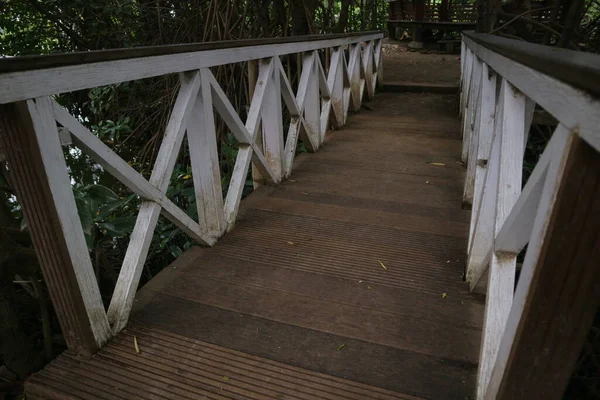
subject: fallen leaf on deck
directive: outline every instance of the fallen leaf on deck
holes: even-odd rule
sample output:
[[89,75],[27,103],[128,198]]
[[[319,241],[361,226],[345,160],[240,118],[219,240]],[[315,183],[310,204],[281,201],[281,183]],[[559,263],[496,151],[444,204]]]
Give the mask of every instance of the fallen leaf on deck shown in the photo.
[[134,342],[134,346],[136,353],[140,354],[140,348],[139,348],[136,336],[133,337]]
[[303,192],[300,194],[307,196],[308,194],[309,193]]
[[287,241],[287,244],[292,245],[294,245],[294,243],[290,241]]
[[427,180],[425,183],[428,184],[431,182]]
[[447,293],[443,292],[445,293],[442,293],[441,297],[444,298],[448,297],[447,296]]
[[230,378],[226,376],[224,376],[221,378],[225,381],[229,381]]
[[386,270],[388,270],[388,268],[379,260],[377,260],[382,267]]
[[428,164],[438,166],[445,166],[445,163],[437,162],[427,162]]
[[342,345],[338,346],[337,351],[339,351],[345,347],[345,344],[340,344]]
[[290,182],[297,182],[297,180],[289,179],[287,180]]
[[371,290],[373,288],[370,286],[368,286],[368,289]]

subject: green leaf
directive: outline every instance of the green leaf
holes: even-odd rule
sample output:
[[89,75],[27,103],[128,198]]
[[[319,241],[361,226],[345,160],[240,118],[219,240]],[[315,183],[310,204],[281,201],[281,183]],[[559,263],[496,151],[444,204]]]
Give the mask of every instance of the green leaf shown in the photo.
[[118,208],[123,207],[137,197],[137,195],[133,194],[128,197],[107,203],[98,209],[97,216],[95,217],[95,221],[102,221],[111,214],[114,210]]
[[75,199],[76,204],[81,223],[84,233],[90,235],[92,227],[93,222],[93,218],[92,213],[90,209],[89,203],[83,198],[76,196]]
[[130,234],[135,224],[137,217],[133,216],[129,216],[125,217],[120,217],[108,222],[103,222],[97,224],[99,228],[105,230],[108,236],[115,237],[124,237]]
[[94,226],[91,230],[91,234],[88,234],[84,233],[85,240],[89,251],[92,251],[94,248],[94,244],[96,236],[97,231],[95,227]]
[[174,257],[179,257],[183,252],[183,251],[179,246],[175,245],[171,245],[170,247],[169,245],[169,250]]
[[170,240],[179,233],[182,232],[177,228],[170,231],[166,232],[165,231],[161,237],[161,238],[164,237],[161,241],[159,245],[159,249],[164,249],[167,245]]
[[111,201],[115,201],[119,200],[119,196],[115,192],[108,188],[104,186],[100,185],[90,185],[81,189],[90,199],[100,204],[104,204]]

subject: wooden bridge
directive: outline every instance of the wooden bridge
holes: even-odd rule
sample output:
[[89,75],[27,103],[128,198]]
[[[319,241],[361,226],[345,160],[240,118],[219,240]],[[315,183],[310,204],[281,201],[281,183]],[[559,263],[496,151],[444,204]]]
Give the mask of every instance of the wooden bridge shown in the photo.
[[[430,94],[376,93],[383,81],[382,33],[366,33],[160,47],[4,60],[0,61],[1,149],[10,169],[69,350],[26,381],[27,399],[475,399],[560,399],[600,302],[598,257],[600,249],[600,118],[598,57],[475,34],[463,35],[460,97]],[[150,180],[145,179],[54,100],[53,94],[178,72],[182,82]],[[109,308],[104,308],[84,239],[61,146],[60,127],[75,144],[144,200]],[[136,293],[148,248],[160,213],[199,243]],[[212,66],[257,60],[255,91],[247,114],[234,108],[208,68]],[[165,196],[183,138],[189,144],[199,219],[194,221]],[[522,190],[523,152],[536,105],[558,121],[554,135]],[[213,110],[220,115],[240,143],[235,169],[226,197],[222,196]],[[303,67],[297,88],[290,83],[279,56],[300,53]],[[241,193],[251,166],[257,189],[243,201]],[[527,244],[527,249],[515,289],[517,256]],[[281,107],[285,106],[292,118],[284,135]],[[295,156],[299,139],[312,153]]]

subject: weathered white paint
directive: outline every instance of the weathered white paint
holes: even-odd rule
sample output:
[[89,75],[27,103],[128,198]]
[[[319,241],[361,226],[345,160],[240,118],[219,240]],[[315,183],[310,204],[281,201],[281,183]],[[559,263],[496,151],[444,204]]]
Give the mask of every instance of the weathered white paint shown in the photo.
[[[114,333],[120,331],[126,325],[147,255],[157,221],[161,211],[161,205],[153,201],[144,201],[141,205],[124,259],[107,314]],[[181,75],[181,86],[164,135],[149,182],[153,186],[163,193],[167,190],[176,160],[180,150],[190,112],[196,101],[200,86],[201,79],[199,70]]]
[[[283,157],[284,171],[285,176],[289,177],[291,173],[295,156],[298,138],[304,131],[303,140],[309,151],[317,151],[319,144],[319,120],[320,116],[319,107],[319,100],[318,83],[315,68],[315,60],[316,54],[312,52],[303,56],[303,65],[297,96],[294,97],[291,86],[284,73],[283,67],[279,63],[279,69],[281,73],[280,79],[282,80],[282,95],[289,109],[294,109],[289,126]],[[302,116],[304,110],[305,120]]]
[[[261,110],[263,137],[263,145],[266,161],[275,177],[275,182],[280,181],[283,175],[283,152],[284,148],[283,139],[283,129],[281,99],[281,86],[279,68],[276,71],[273,66],[277,67],[280,62],[278,57],[274,57],[269,63],[259,62],[259,77],[261,70],[266,69],[271,71],[269,77],[271,83],[267,85]],[[290,102],[298,115],[300,113],[294,101]]]
[[203,51],[102,62],[44,69],[0,74],[0,104],[18,101],[36,97],[56,94],[139,79],[245,61],[339,46],[382,38],[382,32],[363,36],[304,42],[266,45]]
[[463,162],[467,162],[470,148],[474,122],[476,118],[476,112],[479,107],[479,99],[482,74],[482,62],[475,55],[473,58],[473,70],[471,76],[471,82],[469,86],[469,91],[466,117],[463,121],[463,144],[461,158]]
[[217,143],[212,100],[211,85],[209,78],[210,71],[206,69],[200,70],[201,86],[188,120],[187,129],[187,135],[198,214],[198,222],[202,230],[206,232],[212,237],[217,239],[222,235],[226,228],[223,206],[223,199]]
[[[245,144],[240,144],[224,206],[225,214],[228,230],[232,229],[235,223],[248,170],[253,152],[251,145]],[[273,59],[266,60],[267,67],[260,68],[258,78],[247,119],[245,126],[250,142],[254,143],[260,121],[262,106],[268,84],[273,84],[270,78],[273,72]],[[266,162],[261,160],[260,163],[264,168],[270,170],[270,168]],[[275,182],[278,182],[277,178],[273,175]]]
[[564,124],[560,124],[555,131],[551,142],[552,146],[552,154],[534,223],[528,248],[520,275],[518,284],[512,300],[512,306],[505,325],[499,346],[495,363],[489,382],[486,386],[484,399],[492,400],[496,398],[507,364],[508,359],[516,333],[519,322],[522,318],[526,301],[531,294],[530,290],[535,274],[541,250],[550,220],[550,215],[557,199],[557,193],[573,138],[573,134]]
[[344,124],[343,83],[343,65],[342,67],[343,50],[341,47],[334,48],[331,53],[331,60],[327,80],[327,84],[331,97],[331,105],[333,110],[334,116],[332,120],[334,127],[337,129],[341,128]]
[[[305,83],[305,86],[299,85],[297,100],[299,107],[304,110],[305,127],[308,140],[304,140],[305,144],[309,150],[315,151],[319,148],[320,116],[321,111],[320,107],[319,82],[317,67],[318,59],[318,55],[316,51],[303,55],[303,64],[302,75],[300,83]],[[305,69],[307,69],[307,75],[303,74]],[[301,81],[304,76],[305,81]]]
[[472,189],[466,186],[470,183],[469,170],[468,172],[465,184],[465,192],[463,200],[472,204],[470,227],[468,245],[469,249],[473,239],[473,234],[477,218],[476,214],[479,210],[487,164],[490,156],[493,136],[496,107],[496,74],[484,63],[482,66],[482,78],[481,97],[477,135],[476,155],[473,160],[469,160],[469,167],[473,166],[473,184]]
[[471,51],[467,47],[466,52],[466,57],[464,67],[465,71],[463,74],[463,78],[462,95],[460,109],[462,110],[463,126],[464,128],[464,119],[466,118],[468,110],[467,111],[469,94],[472,73],[473,61],[474,56],[472,51]]
[[136,194],[145,199],[160,204],[164,215],[179,228],[200,244],[213,245],[214,241],[200,229],[199,225],[192,220],[189,216],[167,198],[165,194],[152,185],[140,174],[109,148],[99,139],[57,103],[53,102],[54,111],[56,119],[60,124],[68,128],[72,135],[74,143],[112,175]]
[[471,245],[468,252],[468,257],[466,271],[466,280],[469,284],[471,290],[473,290],[489,264],[487,257],[493,246],[494,228],[496,201],[498,186],[498,175],[500,151],[500,137],[502,132],[502,128],[504,109],[503,105],[504,99],[504,94],[506,83],[502,81],[496,112],[494,123],[494,129],[491,154],[486,167],[482,194],[478,209],[475,212],[476,219],[474,223],[475,228]]
[[465,178],[465,182],[463,194],[463,205],[469,204],[472,205],[472,200],[474,188],[475,172],[478,160],[479,142],[479,130],[482,117],[482,90],[483,80],[488,78],[484,77],[483,68],[483,63],[478,60],[478,70],[477,74],[480,76],[477,80],[477,84],[474,89],[477,93],[472,112],[473,117],[473,121],[466,126],[468,133],[464,135],[463,144],[463,151],[468,151],[467,162],[467,173]]
[[[525,96],[519,92],[509,83],[503,81],[504,88],[503,97],[502,129],[499,142],[498,191],[497,189],[494,229],[494,236],[498,233],[518,200],[521,193],[525,118]],[[501,339],[506,325],[512,302],[514,288],[516,267],[516,253],[502,253],[494,251],[491,258],[482,341],[479,363],[477,389],[477,398],[482,399],[492,373]]]
[[27,108],[33,124],[33,128],[46,174],[44,178],[48,182],[58,218],[70,258],[74,267],[74,272],[76,283],[81,294],[95,343],[100,347],[110,339],[111,333],[108,321],[85,240],[84,234],[78,214],[66,163],[64,157],[58,133],[51,100],[48,96],[27,101]]
[[319,87],[321,95],[321,106],[320,129],[320,142],[322,143],[329,125],[330,119],[330,114],[332,106],[331,96],[331,92],[328,85],[327,79],[325,75],[323,67],[318,57],[316,61],[319,83]]
[[[210,71],[207,69],[207,78],[211,84],[213,103],[215,108],[224,121],[241,145],[249,145],[253,152],[251,156],[254,161],[254,164],[259,171],[262,177],[273,182],[279,182],[280,178],[276,171],[271,167],[260,148],[256,144],[255,138],[251,135],[247,125],[244,125],[228,98]],[[262,100],[258,106],[258,111],[261,112],[264,103]],[[264,88],[268,85],[261,85],[263,98],[264,100]],[[269,73],[273,72],[272,63],[269,63],[270,68]],[[258,124],[254,124],[254,130],[258,128]],[[255,121],[261,121],[258,117]]]
[[495,238],[495,251],[518,254],[528,242],[530,237],[539,203],[544,185],[547,169],[551,161],[551,157],[556,154],[552,147],[549,143],[544,152],[538,161],[519,198],[513,209]]
[[465,37],[464,39],[467,46],[500,75],[504,77],[519,90],[552,115],[569,129],[578,131],[580,136],[595,149],[600,151],[600,108],[600,101],[584,92],[558,80],[511,60],[480,45]]
[[356,44],[349,45],[349,51],[350,55],[348,65],[348,71],[350,79],[351,93],[351,107],[352,111],[358,111],[361,105],[360,82],[360,68],[359,64],[361,63],[361,51],[360,46]]

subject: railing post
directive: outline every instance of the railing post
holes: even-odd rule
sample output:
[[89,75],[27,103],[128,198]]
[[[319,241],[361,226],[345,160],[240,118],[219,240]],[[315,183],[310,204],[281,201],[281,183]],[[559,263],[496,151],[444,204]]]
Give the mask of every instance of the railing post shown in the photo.
[[348,69],[352,97],[351,110],[355,112],[360,111],[361,103],[361,88],[360,69],[361,58],[360,53],[361,51],[360,44],[351,44],[349,47],[349,55],[350,53]]
[[554,135],[561,135],[553,152],[533,227],[530,240],[511,309],[485,399],[494,400],[530,399],[535,398],[554,400],[561,399],[600,304],[600,269],[597,264],[600,257],[600,189],[600,153],[560,124]]
[[225,232],[226,226],[223,208],[223,199],[217,143],[210,82],[208,78],[209,69],[204,69],[200,71],[201,86],[189,117],[187,127],[187,135],[197,209],[198,213],[198,222],[202,230],[217,240]]
[[463,67],[462,82],[462,96],[460,100],[461,101],[460,105],[461,115],[463,119],[463,128],[464,126],[464,119],[466,118],[468,110],[469,86],[470,88],[472,70],[474,54],[467,46],[465,52],[465,58]]
[[468,205],[472,208],[469,241],[469,247],[472,240],[472,236],[477,212],[479,208],[479,203],[481,199],[484,175],[488,160],[490,155],[493,135],[494,120],[496,100],[496,73],[490,69],[487,64],[483,63],[482,68],[482,76],[480,102],[478,116],[475,122],[475,127],[468,164],[463,197],[463,205]]
[[[498,143],[499,145],[498,183],[493,230],[494,237],[499,233],[503,225],[517,201],[521,192],[522,180],[525,96],[514,88],[511,84],[504,80],[503,100],[502,127]],[[517,254],[511,253],[498,253],[493,251],[494,246],[492,241],[492,253],[489,271],[489,278],[484,319],[484,325],[478,375],[478,388],[477,399],[483,399],[484,391],[489,382],[502,336],[511,307],[513,296]]]
[[111,333],[79,219],[66,164],[60,142],[50,98],[44,97],[0,106],[0,139],[7,150],[6,154],[18,201],[22,205],[44,278],[58,318],[68,348],[83,354],[91,354],[110,339]]
[[374,67],[373,63],[374,53],[373,55],[374,50],[373,41],[368,41],[365,46],[364,51],[364,56],[363,61],[364,65],[365,77],[367,93],[367,99],[369,100],[373,99],[375,92],[375,85],[373,81],[373,77]]
[[333,121],[333,126],[337,129],[341,128],[344,124],[343,86],[343,68],[342,64],[343,62],[342,58],[344,56],[342,47],[337,47],[333,49],[329,68],[327,82],[331,95],[332,107],[334,116]]
[[[248,103],[252,101],[258,77],[258,60],[254,59],[248,61]],[[257,189],[264,180],[257,166],[253,162],[251,165],[252,172],[253,186],[254,189]],[[259,148],[263,148],[262,134],[258,134],[256,138],[256,143]],[[249,110],[250,104],[248,105],[248,112]],[[259,130],[261,129],[259,126]]]
[[473,128],[480,106],[479,98],[480,92],[480,86],[482,78],[482,61],[477,56],[473,55],[473,64],[470,78],[469,91],[467,102],[467,111],[463,123],[463,145],[461,158],[463,162],[467,162],[473,134]]
[[[279,71],[274,70],[269,78],[272,82],[267,85],[261,110],[264,153],[266,160],[276,176],[280,179],[283,175],[283,152],[284,148],[283,137],[283,131],[280,76]],[[262,60],[259,65],[259,72],[268,67]],[[273,59],[271,62],[275,64]]]
[[[303,54],[302,78],[304,75],[304,70],[307,69],[306,91],[303,100],[297,99],[300,107],[303,107],[304,111],[304,118],[308,127],[313,132],[307,132],[307,134],[316,139],[317,144],[320,144],[320,114],[321,116],[320,104],[318,68],[317,63],[319,62],[318,57],[318,53],[315,51]],[[307,140],[307,146],[310,147],[310,140]],[[299,92],[302,87],[303,81],[299,86]],[[317,147],[311,150],[315,151],[319,148]]]

